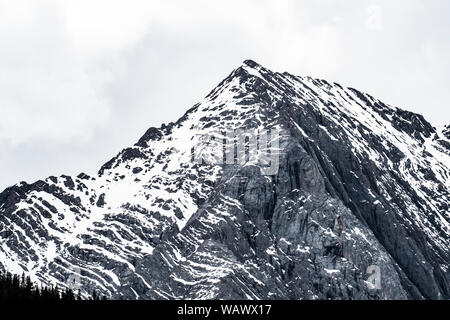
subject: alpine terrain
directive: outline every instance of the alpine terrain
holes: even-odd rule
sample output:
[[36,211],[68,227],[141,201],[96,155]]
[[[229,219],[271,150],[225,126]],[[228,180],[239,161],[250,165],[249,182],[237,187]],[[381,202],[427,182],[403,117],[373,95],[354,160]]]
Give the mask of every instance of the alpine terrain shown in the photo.
[[[31,184],[22,182],[8,188],[0,194],[0,268],[18,274],[24,273],[37,283],[79,288],[84,296],[95,290],[110,299],[450,299],[450,126],[436,129],[420,115],[390,106],[365,93],[326,81],[271,71],[248,59],[176,122],[149,129],[136,144],[125,149],[101,167],[96,175],[49,177]],[[233,143],[243,136],[244,149]],[[257,151],[250,147],[256,141]]]

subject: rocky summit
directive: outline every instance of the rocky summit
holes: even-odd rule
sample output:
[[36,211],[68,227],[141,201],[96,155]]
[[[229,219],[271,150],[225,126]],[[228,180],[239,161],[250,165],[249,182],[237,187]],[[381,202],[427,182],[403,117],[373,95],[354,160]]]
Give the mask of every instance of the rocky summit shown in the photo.
[[[123,150],[93,175],[49,177],[31,184],[22,182],[8,188],[0,194],[0,267],[15,273],[29,275],[33,281],[62,287],[75,286],[85,295],[95,290],[111,299],[450,299],[450,127],[436,129],[420,115],[387,105],[368,94],[327,81],[271,71],[248,59],[176,122],[148,130],[136,144]],[[221,157],[224,147],[219,139],[203,139],[216,133],[237,132],[270,132],[267,147],[272,164],[276,163],[276,170],[268,173],[264,152],[242,153],[232,148]],[[249,135],[246,143],[256,136]]]

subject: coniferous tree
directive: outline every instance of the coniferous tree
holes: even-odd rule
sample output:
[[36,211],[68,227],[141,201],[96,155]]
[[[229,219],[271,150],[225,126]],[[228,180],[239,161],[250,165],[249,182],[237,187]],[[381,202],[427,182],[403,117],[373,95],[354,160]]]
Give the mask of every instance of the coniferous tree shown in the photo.
[[[83,300],[81,292],[79,289],[76,297],[74,291],[70,288],[60,290],[57,285],[53,286],[45,286],[41,284],[40,287],[32,282],[30,277],[22,273],[22,276],[14,275],[7,271],[0,270],[0,300],[37,300],[41,301],[48,300],[62,300],[66,301],[79,300]],[[106,300],[106,296],[101,296],[94,290],[92,293],[91,300]]]
[[92,300],[99,300],[99,297],[98,297],[96,292],[94,288],[92,295]]
[[[33,284],[32,284],[30,276],[27,276],[26,279],[25,286],[27,293],[31,294],[33,290]],[[36,288],[37,290],[39,289],[37,288]]]
[[[0,271],[0,300],[68,300],[75,300],[75,296],[72,289],[66,289],[60,293],[60,291],[57,286],[42,286],[34,285],[29,276],[21,275],[23,276],[14,275],[7,271]],[[80,298],[81,300],[81,293],[79,293]]]

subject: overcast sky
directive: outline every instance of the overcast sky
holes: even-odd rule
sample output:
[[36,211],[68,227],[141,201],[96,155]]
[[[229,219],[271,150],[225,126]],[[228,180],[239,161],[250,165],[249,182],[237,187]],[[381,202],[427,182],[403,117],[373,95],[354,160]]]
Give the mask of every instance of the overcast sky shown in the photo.
[[450,122],[450,0],[402,0],[388,1],[374,0],[244,1],[214,1],[82,0],[66,1],[38,0],[0,0],[0,190],[22,180],[30,182],[50,175],[92,173],[124,147],[135,143],[147,128],[176,120],[190,107],[202,98],[245,59],[250,58],[275,71],[318,77],[360,89],[390,104],[423,114],[435,126]]

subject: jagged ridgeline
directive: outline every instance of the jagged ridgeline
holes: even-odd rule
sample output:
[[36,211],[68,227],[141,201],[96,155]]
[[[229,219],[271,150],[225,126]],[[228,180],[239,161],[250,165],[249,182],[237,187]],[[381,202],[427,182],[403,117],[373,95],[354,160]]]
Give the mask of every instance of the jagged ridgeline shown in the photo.
[[[450,299],[450,230],[450,142],[449,127],[437,130],[420,115],[392,107],[365,93],[327,81],[274,72],[248,60],[235,70],[201,101],[176,122],[149,129],[136,144],[123,150],[93,175],[51,177],[31,184],[21,182],[0,193],[0,264],[16,274],[24,273],[33,280],[66,288],[75,283],[83,293],[94,291],[113,299]],[[214,133],[241,132],[271,133],[267,147],[270,157],[268,165],[266,152],[260,152],[261,138],[255,140],[257,152],[239,154],[238,147],[227,150],[220,140],[202,139]],[[193,150],[209,161],[192,161]],[[267,167],[275,163],[276,171],[267,171]]]

